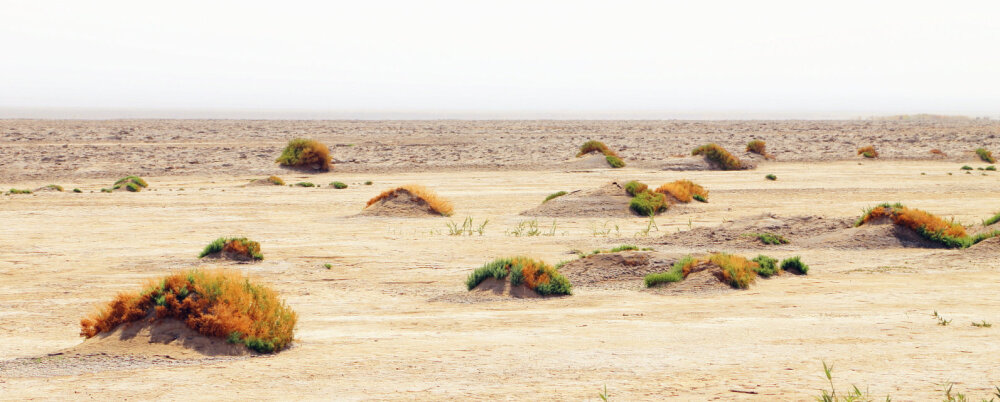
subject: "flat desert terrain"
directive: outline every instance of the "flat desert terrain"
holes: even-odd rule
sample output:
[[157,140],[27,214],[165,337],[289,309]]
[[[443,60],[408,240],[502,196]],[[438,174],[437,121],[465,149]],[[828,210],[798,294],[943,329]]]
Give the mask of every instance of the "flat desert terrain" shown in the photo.
[[[0,188],[34,189],[56,183],[68,191],[0,195],[0,399],[245,399],[596,400],[605,387],[611,400],[811,400],[829,387],[822,363],[833,364],[833,381],[841,393],[854,384],[877,399],[940,400],[947,385],[976,399],[991,397],[1000,383],[1000,245],[995,238],[965,249],[943,249],[881,227],[850,227],[866,207],[894,201],[963,223],[973,233],[1000,210],[1000,173],[960,167],[987,167],[972,151],[979,146],[1000,152],[1000,123],[987,121],[504,122],[444,121],[390,122],[338,121],[64,121],[0,120]],[[191,267],[226,267],[242,271],[274,287],[300,316],[293,346],[274,355],[204,356],[175,345],[150,344],[138,337],[130,342],[83,342],[79,320],[121,291],[137,289],[144,280]],[[632,252],[670,263],[683,256],[722,252],[782,259],[798,255],[810,266],[809,274],[760,278],[748,289],[644,288],[641,275],[565,271],[574,286],[571,297],[517,298],[467,291],[464,280],[473,270],[498,257],[525,255],[551,263],[582,260],[575,252],[608,249],[626,243],[653,250]],[[692,180],[710,191],[709,203],[679,204],[651,219],[628,214],[524,216],[552,192],[590,189],[636,179],[654,186],[680,179]],[[407,184],[422,184],[455,204],[453,216],[395,217],[359,215],[368,200],[384,190]],[[677,169],[696,146],[713,141],[740,155],[750,139],[764,139],[775,160],[758,160],[756,169],[733,171]],[[286,142],[295,137],[314,138],[330,146],[335,168],[322,174],[285,170],[273,163]],[[265,260],[249,264],[196,258],[213,238],[241,234],[260,242]],[[628,165],[620,169],[576,163],[576,148],[593,138],[617,150]],[[144,176],[150,187],[140,193],[99,191],[128,174]],[[786,236],[789,244],[768,246],[739,235],[766,229]],[[309,181],[322,187],[245,186],[272,173],[290,183]],[[448,225],[470,218],[483,234],[450,235]],[[854,150],[874,144],[882,157],[864,160]],[[517,232],[535,222],[539,235]],[[327,186],[332,180],[349,184],[345,190]]]

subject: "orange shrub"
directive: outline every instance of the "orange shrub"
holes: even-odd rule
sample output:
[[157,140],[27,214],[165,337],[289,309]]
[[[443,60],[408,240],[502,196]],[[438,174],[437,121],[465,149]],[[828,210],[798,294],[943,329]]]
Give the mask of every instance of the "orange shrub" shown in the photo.
[[592,152],[599,152],[606,156],[611,156],[618,157],[618,155],[604,144],[602,142],[594,140],[589,140],[582,145],[576,157],[580,157]]
[[942,151],[939,149],[933,149],[929,151],[931,152],[929,153],[942,156],[946,156],[946,154]]
[[693,150],[691,155],[703,155],[708,159],[716,164],[724,170],[738,170],[743,168],[743,165],[741,161],[719,145],[712,143],[703,145]]
[[688,203],[691,202],[696,195],[701,197],[702,199],[707,200],[708,196],[708,191],[701,186],[694,183],[688,180],[678,180],[674,182],[664,184],[655,190],[656,193],[669,194],[680,202]]
[[873,146],[866,146],[858,149],[857,154],[865,157],[866,158],[875,158],[879,156],[878,152],[877,152]]
[[723,253],[716,253],[709,256],[709,261],[722,268],[723,281],[735,288],[745,289],[756,280],[757,274],[755,269],[759,266],[756,262],[746,260],[744,257]]
[[316,167],[322,171],[328,171],[331,167],[331,158],[328,147],[317,141],[310,139],[297,138],[290,141],[279,157],[276,161],[282,166],[297,167]]
[[772,159],[772,156],[766,152],[766,143],[762,140],[753,140],[747,143],[746,151],[758,154],[765,157],[767,159]]
[[388,198],[399,196],[405,192],[417,199],[422,200],[434,211],[445,216],[450,216],[453,211],[453,207],[450,202],[438,196],[432,191],[421,185],[405,185],[393,189],[387,190],[372,198],[368,201],[365,207],[366,208],[379,201]]

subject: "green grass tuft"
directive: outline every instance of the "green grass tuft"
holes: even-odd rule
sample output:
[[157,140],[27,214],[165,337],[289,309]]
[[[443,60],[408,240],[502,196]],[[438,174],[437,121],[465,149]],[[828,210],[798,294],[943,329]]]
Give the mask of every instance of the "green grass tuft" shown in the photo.
[[207,245],[199,255],[198,258],[203,258],[211,254],[225,251],[243,255],[253,260],[262,260],[263,256],[260,249],[260,243],[250,240],[245,237],[220,237]]
[[113,184],[112,189],[118,189],[123,187],[127,190],[131,192],[139,192],[144,188],[148,187],[148,183],[145,180],[137,176],[131,175],[120,179]]
[[315,184],[314,184],[310,182],[299,182],[295,184],[295,186],[304,187],[315,187]]
[[777,180],[777,176],[773,174],[769,174],[764,177],[768,180],[774,181]]
[[496,259],[473,271],[466,280],[467,289],[472,290],[484,280],[491,278],[502,280],[506,278],[510,281],[511,286],[517,286],[523,284],[541,295],[571,295],[571,286],[568,280],[554,268],[542,262],[524,257],[513,257]]
[[625,163],[620,157],[612,155],[606,155],[605,157],[608,164],[613,168],[621,168],[625,166]]
[[765,232],[763,233],[750,233],[746,234],[747,236],[754,237],[761,241],[763,244],[770,245],[777,245],[786,244],[790,242],[781,235]]
[[977,148],[975,151],[982,161],[992,164],[997,162],[995,158],[992,153],[984,148]]
[[690,255],[679,260],[672,266],[670,270],[666,272],[649,274],[644,277],[644,283],[647,288],[655,286],[664,283],[678,282],[684,279],[684,266],[694,265],[697,261]]
[[348,185],[342,182],[336,181],[332,182],[329,185],[335,188],[336,189],[343,189],[348,188]]
[[709,160],[717,165],[724,170],[738,170],[743,168],[743,165],[741,161],[719,145],[712,143],[695,148],[692,152],[692,156],[703,155]]
[[631,196],[635,196],[644,191],[648,189],[648,185],[634,180],[628,182],[623,186],[626,192]]
[[780,268],[785,271],[803,275],[807,274],[809,269],[808,265],[807,265],[801,261],[800,256],[797,256],[785,259],[781,263]]
[[567,192],[565,191],[559,191],[549,195],[544,199],[543,203],[547,202],[555,198],[560,197],[567,194]]
[[706,198],[703,195],[699,194],[695,194],[691,197],[695,200],[703,203],[707,203],[708,202]]
[[83,193],[81,192],[83,191],[78,188],[74,188],[72,191],[72,192],[77,193]]
[[960,168],[962,170],[970,171],[974,169],[971,166],[965,165]]
[[27,189],[17,189],[11,188],[8,193],[9,194],[32,194],[32,191]]
[[759,255],[750,261],[757,263],[757,267],[753,268],[757,273],[759,275],[766,278],[775,275],[780,274],[780,268],[778,265],[778,260],[764,255]]
[[665,195],[661,193],[657,193],[647,190],[646,190],[633,197],[630,202],[629,207],[638,214],[644,216],[652,216],[659,212],[668,208],[668,204]]
[[983,221],[983,226],[989,226],[994,224],[998,222],[1000,222],[1000,213],[997,213],[997,214]]

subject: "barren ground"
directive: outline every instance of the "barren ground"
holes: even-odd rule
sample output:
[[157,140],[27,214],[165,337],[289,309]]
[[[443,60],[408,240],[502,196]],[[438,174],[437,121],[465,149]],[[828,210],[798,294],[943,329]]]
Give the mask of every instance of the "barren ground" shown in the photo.
[[[984,145],[1000,151],[997,123],[949,123],[945,127],[873,122],[688,123],[705,132],[664,134],[676,123],[411,123],[417,133],[434,124],[447,128],[420,140],[403,127],[367,136],[366,132],[392,123],[322,122],[72,122],[0,121],[0,187],[36,188],[53,182],[82,192],[0,195],[0,399],[52,398],[139,399],[528,399],[595,400],[605,384],[613,400],[678,399],[807,400],[827,386],[821,362],[832,363],[838,389],[854,384],[878,397],[891,394],[894,400],[940,399],[946,381],[970,396],[987,397],[1000,382],[1000,255],[962,254],[970,251],[906,248],[875,249],[780,246],[668,243],[660,237],[765,213],[851,218],[873,203],[897,201],[972,225],[1000,210],[1000,176],[994,172],[964,174],[960,165],[986,166],[960,153]],[[187,364],[147,357],[124,363],[112,357],[95,356],[49,365],[50,355],[80,344],[78,320],[117,292],[137,287],[144,279],[191,266],[233,266],[273,285],[300,315],[295,346],[273,356],[213,359]],[[467,273],[493,258],[523,253],[552,263],[576,257],[569,251],[612,247],[633,242],[666,253],[736,252],[750,257],[762,252],[778,258],[800,255],[812,268],[807,276],[787,275],[757,282],[750,290],[702,295],[666,294],[623,287],[578,287],[571,297],[462,303]],[[710,202],[674,209],[655,219],[658,229],[643,238],[647,218],[556,217],[554,236],[518,237],[509,234],[519,222],[536,218],[518,215],[557,190],[591,189],[609,181],[636,179],[655,184],[688,178],[710,190]],[[656,158],[683,153],[699,142],[715,140],[734,148],[753,137],[763,137],[779,159],[749,171],[661,171]],[[367,200],[384,189],[408,183],[423,184],[455,203],[454,217],[396,218],[357,216]],[[286,137],[326,130],[318,139],[359,145],[334,147],[335,158],[362,160],[319,175],[282,171],[271,164]],[[574,147],[602,129],[607,143],[628,142],[622,157],[640,159],[624,169],[568,170],[555,163],[572,157]],[[198,260],[194,257],[211,239],[235,233],[260,241],[266,260],[255,265]],[[241,187],[250,180],[277,171],[288,183],[344,181],[350,188]],[[917,142],[875,143],[888,160],[859,160],[851,155],[866,135],[916,137]],[[123,173],[144,173],[151,189],[138,193],[99,193]],[[244,124],[249,135],[200,137],[195,130],[172,140],[168,128],[186,125],[225,131]],[[448,236],[446,222],[490,219],[483,236]],[[447,151],[476,162],[431,167]],[[120,124],[141,127],[116,139],[102,138]],[[838,155],[805,162],[798,152],[822,154],[828,146]],[[939,148],[952,155],[947,160],[930,160],[925,149]],[[544,234],[553,226],[553,218],[537,217]],[[953,322],[943,327],[930,315],[935,311]],[[864,124],[894,128],[871,135]],[[482,162],[495,156],[501,166],[493,170]],[[975,328],[971,321],[993,322],[993,328]],[[62,159],[60,166],[40,161],[42,156]],[[184,158],[216,161],[189,165]],[[168,127],[143,133],[142,125]],[[534,169],[516,164],[546,161]],[[787,128],[785,132],[768,131],[771,124]],[[763,180],[766,173],[777,174],[779,181]],[[830,144],[809,139],[831,137]]]

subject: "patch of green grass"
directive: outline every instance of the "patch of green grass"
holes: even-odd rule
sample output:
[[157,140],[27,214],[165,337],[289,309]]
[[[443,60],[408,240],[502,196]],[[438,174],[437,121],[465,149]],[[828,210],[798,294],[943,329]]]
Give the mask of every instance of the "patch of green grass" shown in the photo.
[[608,251],[612,253],[624,251],[636,251],[640,248],[634,245],[627,244],[623,244],[613,248]]
[[753,268],[757,273],[759,275],[766,278],[775,275],[780,274],[780,268],[778,265],[778,260],[764,255],[759,255],[750,261],[757,263],[757,267]]
[[328,263],[326,263],[325,262],[324,267],[329,270],[330,269],[332,269],[332,264]]
[[993,165],[992,165],[985,167],[985,169],[983,170],[990,171],[997,171],[997,167]]
[[371,185],[374,183],[371,181],[366,181],[365,180],[364,185]]
[[623,187],[628,194],[633,197],[639,194],[648,189],[648,185],[637,181],[632,180],[626,183]]
[[684,279],[684,267],[696,264],[697,260],[689,255],[679,260],[672,266],[670,270],[666,272],[649,274],[644,277],[644,283],[647,288],[655,286],[664,283],[678,282]]
[[336,189],[343,189],[348,188],[348,185],[342,182],[338,181],[333,181],[335,182],[330,182],[332,183],[328,184]]
[[780,235],[775,234],[766,232],[761,233],[749,233],[744,236],[754,237],[761,241],[761,243],[768,245],[778,245],[790,243],[787,239]]
[[473,217],[467,217],[461,226],[454,222],[450,222],[446,224],[449,230],[449,235],[453,236],[472,235],[473,233],[477,233],[481,236],[485,233],[485,228],[489,221],[488,219],[484,220],[478,227],[474,225]]
[[63,193],[64,189],[62,186],[54,184],[50,184],[46,186],[43,188],[47,188],[52,189]]
[[123,187],[127,190],[131,192],[138,192],[147,187],[148,187],[148,183],[145,180],[137,176],[131,175],[120,179],[113,184],[112,189],[118,189]]
[[692,156],[703,155],[708,159],[724,170],[738,170],[743,168],[742,162],[722,147],[714,143],[709,143],[695,148],[692,152]]
[[467,289],[472,290],[484,280],[491,278],[502,280],[507,278],[512,286],[517,286],[522,284],[542,295],[571,295],[571,286],[568,280],[554,268],[542,262],[524,257],[513,257],[496,259],[473,271],[466,280]]
[[977,148],[975,151],[982,161],[992,164],[997,162],[995,158],[992,153],[984,148]]
[[32,191],[27,189],[17,189],[11,188],[8,193],[9,194],[32,194]]
[[983,226],[987,226],[1000,222],[1000,212],[997,213],[997,214],[983,221]]
[[987,322],[983,319],[982,321],[978,323],[976,322],[972,322],[972,326],[980,328],[988,328],[992,327],[992,324]]
[[620,157],[612,155],[606,155],[605,158],[606,158],[606,162],[613,168],[621,168],[625,166],[625,163]]
[[768,180],[774,181],[777,180],[777,176],[773,174],[768,174],[764,177]]
[[800,256],[797,256],[789,258],[783,260],[780,265],[781,270],[801,275],[804,275],[808,273],[809,268],[806,264],[801,261]]
[[544,199],[543,203],[547,202],[555,198],[560,197],[567,194],[567,192],[565,191],[559,191],[549,195]]
[[299,182],[294,184],[296,185],[294,186],[305,187],[315,187],[315,184],[314,184],[310,182]]
[[707,203],[708,202],[706,198],[700,194],[695,194],[691,197],[695,200],[703,203]]
[[81,192],[83,191],[78,188],[74,188],[72,191],[72,192],[77,193],[83,193]]
[[101,191],[103,193],[112,193],[113,190],[110,188],[101,188],[100,192]]
[[198,258],[203,258],[211,254],[225,251],[240,255],[243,255],[252,260],[262,260],[263,256],[260,249],[260,244],[245,237],[220,237],[207,245],[199,255]]
[[962,170],[970,171],[974,169],[971,166],[965,165],[960,168]]
[[640,193],[632,198],[629,205],[630,209],[643,216],[652,216],[659,212],[668,208],[668,204],[665,195],[661,193],[657,193],[646,190]]

